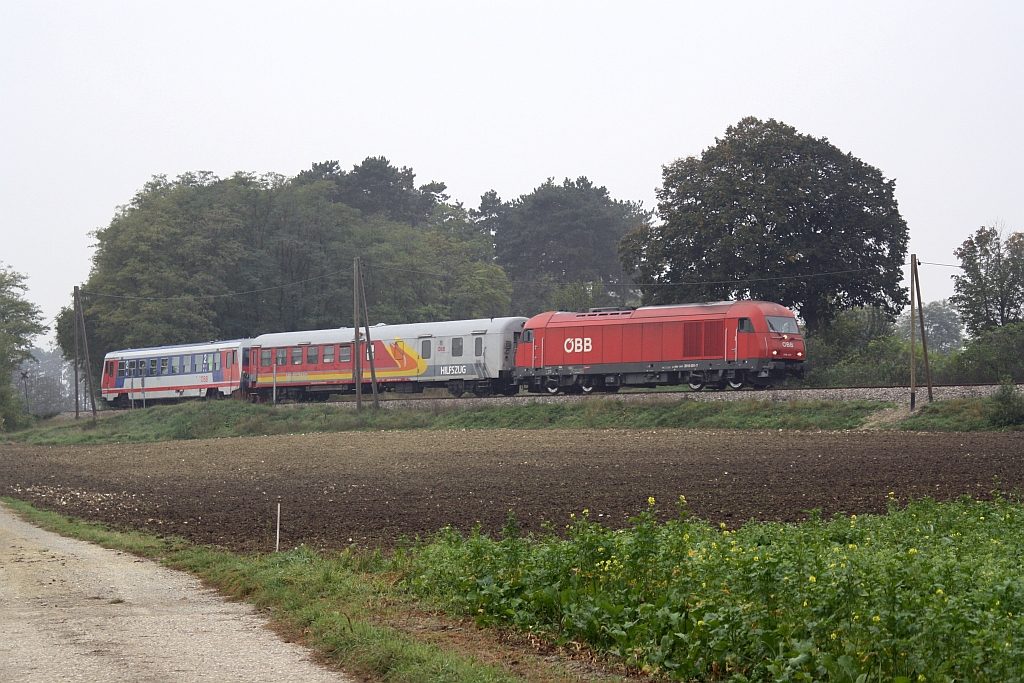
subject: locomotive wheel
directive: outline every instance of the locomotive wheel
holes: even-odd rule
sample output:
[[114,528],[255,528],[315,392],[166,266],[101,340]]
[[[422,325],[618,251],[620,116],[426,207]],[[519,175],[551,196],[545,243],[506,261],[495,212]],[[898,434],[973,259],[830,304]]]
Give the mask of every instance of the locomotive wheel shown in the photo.
[[741,379],[739,380],[729,380],[728,383],[729,388],[736,390],[741,390],[745,386],[745,382]]
[[580,388],[583,394],[590,394],[594,392],[595,388],[591,380],[584,380],[584,381]]
[[545,392],[549,395],[555,395],[559,393],[561,389],[557,383],[556,379],[553,383],[550,379],[544,386]]
[[687,384],[692,392],[700,391],[705,387],[705,383],[701,381],[691,381]]

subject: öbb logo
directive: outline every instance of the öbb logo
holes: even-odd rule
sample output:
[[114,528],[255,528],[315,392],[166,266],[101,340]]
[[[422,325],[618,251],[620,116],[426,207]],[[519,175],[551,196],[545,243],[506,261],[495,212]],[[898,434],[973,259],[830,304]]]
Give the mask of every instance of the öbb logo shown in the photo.
[[592,349],[592,338],[566,338],[564,345],[564,351],[567,353],[571,353],[590,352]]

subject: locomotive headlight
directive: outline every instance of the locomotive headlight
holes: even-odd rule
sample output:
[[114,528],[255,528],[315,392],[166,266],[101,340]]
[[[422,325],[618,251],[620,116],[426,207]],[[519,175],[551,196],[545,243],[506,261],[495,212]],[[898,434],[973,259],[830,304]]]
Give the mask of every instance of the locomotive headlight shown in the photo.
[[783,337],[784,340],[788,340],[789,339],[788,334],[784,334]]
[[773,349],[772,354],[774,356],[778,355],[778,351]]
[[797,352],[796,356],[801,357],[803,356],[803,352]]

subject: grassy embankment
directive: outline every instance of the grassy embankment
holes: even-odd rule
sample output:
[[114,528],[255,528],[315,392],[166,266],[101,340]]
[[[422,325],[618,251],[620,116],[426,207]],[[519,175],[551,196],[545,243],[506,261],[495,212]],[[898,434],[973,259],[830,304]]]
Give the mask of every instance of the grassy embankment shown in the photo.
[[519,539],[512,519],[501,539],[444,533],[425,546],[405,549],[392,556],[318,555],[304,548],[276,555],[242,557],[173,541],[112,532],[91,525],[71,524],[51,513],[29,512],[35,520],[58,531],[149,556],[194,573],[225,592],[270,609],[283,628],[298,635],[324,657],[353,672],[393,681],[446,681],[557,680],[562,674],[535,661],[531,670],[481,662],[488,650],[463,642],[453,649],[425,641],[422,630],[394,628],[419,608],[444,608],[451,616],[472,616],[482,625],[517,630],[559,645],[579,645],[629,669],[681,679],[878,681],[1021,681],[1024,656],[1024,503],[996,497],[991,501],[912,501],[904,507],[892,498],[888,513],[791,524],[751,522],[734,532],[688,517],[682,500],[679,520],[659,525],[649,509],[624,531],[610,531],[580,515],[564,533]]
[[857,428],[873,413],[892,404],[868,401],[840,402],[819,401],[776,403],[755,400],[722,402],[674,401],[629,402],[613,399],[598,399],[575,403],[531,403],[516,406],[490,405],[465,409],[365,409],[361,414],[349,409],[320,404],[275,407],[237,401],[195,402],[123,412],[94,422],[86,416],[76,422],[44,423],[32,429],[4,435],[6,440],[34,444],[86,444],[166,441],[170,440],[276,434],[358,430],[515,428],[519,429],[564,428],[687,428],[832,430]]

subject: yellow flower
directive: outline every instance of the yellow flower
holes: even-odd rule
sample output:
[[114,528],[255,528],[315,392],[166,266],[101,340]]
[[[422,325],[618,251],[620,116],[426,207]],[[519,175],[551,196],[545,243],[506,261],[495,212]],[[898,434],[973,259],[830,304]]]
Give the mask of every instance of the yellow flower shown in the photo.
[[943,595],[944,593],[944,592],[941,588],[936,591],[936,594]]
[[880,622],[880,616],[874,616],[872,620],[874,622]]
[[914,548],[912,548],[908,550],[908,554],[916,554],[918,551]]
[[813,583],[816,582],[816,577],[812,575],[813,576],[809,576],[809,581]]
[[655,499],[652,495],[648,498],[648,502],[649,506],[653,506],[655,503]]

